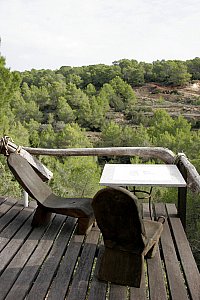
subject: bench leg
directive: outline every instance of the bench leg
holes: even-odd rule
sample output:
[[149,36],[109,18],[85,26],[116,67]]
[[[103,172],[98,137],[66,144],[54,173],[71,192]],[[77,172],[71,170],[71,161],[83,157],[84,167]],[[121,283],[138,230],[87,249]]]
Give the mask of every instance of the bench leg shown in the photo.
[[144,257],[140,254],[136,254],[124,251],[121,251],[117,249],[106,248],[102,258],[98,275],[99,280],[109,281],[117,284],[130,286],[135,287],[140,287],[142,275],[144,270]]
[[77,234],[83,235],[88,234],[92,227],[95,222],[95,221],[94,217],[89,217],[91,218],[79,218],[78,221]]
[[31,224],[33,227],[37,227],[42,225],[46,225],[50,222],[51,218],[51,215],[52,213],[48,211],[45,207],[39,204],[36,209],[35,213],[33,217],[32,223]]

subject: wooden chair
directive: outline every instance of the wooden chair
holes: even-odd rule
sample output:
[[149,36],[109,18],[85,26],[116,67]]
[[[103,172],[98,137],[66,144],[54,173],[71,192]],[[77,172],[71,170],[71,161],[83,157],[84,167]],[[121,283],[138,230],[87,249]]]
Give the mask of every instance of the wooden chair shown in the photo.
[[44,182],[42,180],[30,165],[27,160],[20,155],[16,152],[8,155],[7,162],[10,169],[14,175],[17,180],[23,188],[32,198],[36,200],[38,205],[32,221],[32,226],[38,226],[47,224],[50,220],[52,213],[56,213],[70,216],[78,218],[78,234],[84,234],[88,232],[92,226],[94,222],[94,215],[93,210],[91,206],[91,198],[68,198],[60,197],[54,194],[49,186]]
[[159,222],[148,220],[142,220],[136,196],[124,188],[117,187],[115,188],[105,188],[97,192],[93,199],[92,204],[97,224],[101,231],[103,236],[104,244],[105,248],[100,265],[98,275],[98,279],[112,282],[118,284],[136,287],[140,287],[142,272],[143,272],[144,256],[153,257],[155,253],[163,227],[163,224]]

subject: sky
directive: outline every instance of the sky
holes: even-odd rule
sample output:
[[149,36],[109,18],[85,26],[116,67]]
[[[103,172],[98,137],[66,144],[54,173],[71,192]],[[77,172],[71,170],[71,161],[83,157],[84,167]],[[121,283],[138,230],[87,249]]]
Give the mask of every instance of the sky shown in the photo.
[[1,41],[0,52],[6,59],[6,66],[12,70],[50,69],[55,70],[63,66],[80,66],[98,64],[104,64],[111,65],[114,61],[122,59],[135,59],[139,61],[150,62],[163,59],[176,59],[185,60],[200,57],[200,0],[55,0],[0,0],[0,33]]

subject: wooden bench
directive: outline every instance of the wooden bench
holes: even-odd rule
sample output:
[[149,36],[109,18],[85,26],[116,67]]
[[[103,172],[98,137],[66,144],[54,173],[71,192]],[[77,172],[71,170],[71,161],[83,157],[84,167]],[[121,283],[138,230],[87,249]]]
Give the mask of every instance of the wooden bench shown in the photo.
[[[56,214],[49,225],[37,228],[32,228],[31,223],[36,204],[31,200],[30,207],[24,208],[17,200],[10,198],[0,198],[0,299],[32,299],[66,299],[75,300],[79,299],[98,300],[117,300],[166,299],[183,300],[187,299],[200,300],[200,276],[187,239],[180,220],[177,216],[177,211],[174,204],[168,204],[156,203],[154,212],[157,216],[165,214],[168,216],[166,220],[160,242],[159,249],[154,258],[145,260],[145,273],[142,279],[142,284],[140,288],[127,287],[99,281],[96,276],[99,265],[99,259],[102,254],[102,237],[98,228],[94,227],[87,236],[74,234],[78,221],[74,218]],[[143,204],[144,218],[149,218],[148,205]]]

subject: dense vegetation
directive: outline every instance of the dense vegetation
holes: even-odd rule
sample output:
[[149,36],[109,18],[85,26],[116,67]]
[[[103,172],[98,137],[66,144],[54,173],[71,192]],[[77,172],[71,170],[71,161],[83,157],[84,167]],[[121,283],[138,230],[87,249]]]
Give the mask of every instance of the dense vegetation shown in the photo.
[[[137,98],[133,88],[149,82],[155,82],[167,86],[184,86],[193,80],[200,80],[200,58],[185,61],[171,60],[167,61],[163,60],[150,63],[138,62],[134,60],[123,59],[115,62],[110,66],[103,64],[79,67],[64,66],[57,70],[34,70],[22,72],[11,72],[5,65],[5,59],[0,56],[0,136],[7,135],[13,138],[16,144],[35,147],[54,148],[83,147],[141,146],[160,146],[169,148],[176,153],[184,152],[200,172],[200,136],[198,130],[193,130],[192,125],[180,114],[173,118],[163,109],[154,110],[152,118],[145,117],[136,110]],[[101,165],[106,158],[97,159],[89,157],[80,158],[76,157],[61,158],[45,157],[39,157],[54,173],[54,177],[50,184],[57,193],[67,196],[92,196],[99,188],[98,183],[101,171]],[[199,252],[198,232],[200,232],[200,223],[199,218],[200,204],[198,195],[190,195],[189,200],[188,226],[190,239],[195,253]],[[0,195],[20,196],[20,189],[7,169],[5,158],[0,156]],[[173,190],[157,189],[155,193],[155,199],[161,198],[173,202],[176,197]],[[123,124],[117,122],[112,116],[119,111],[127,121]],[[135,161],[139,158],[131,158],[131,161]]]

